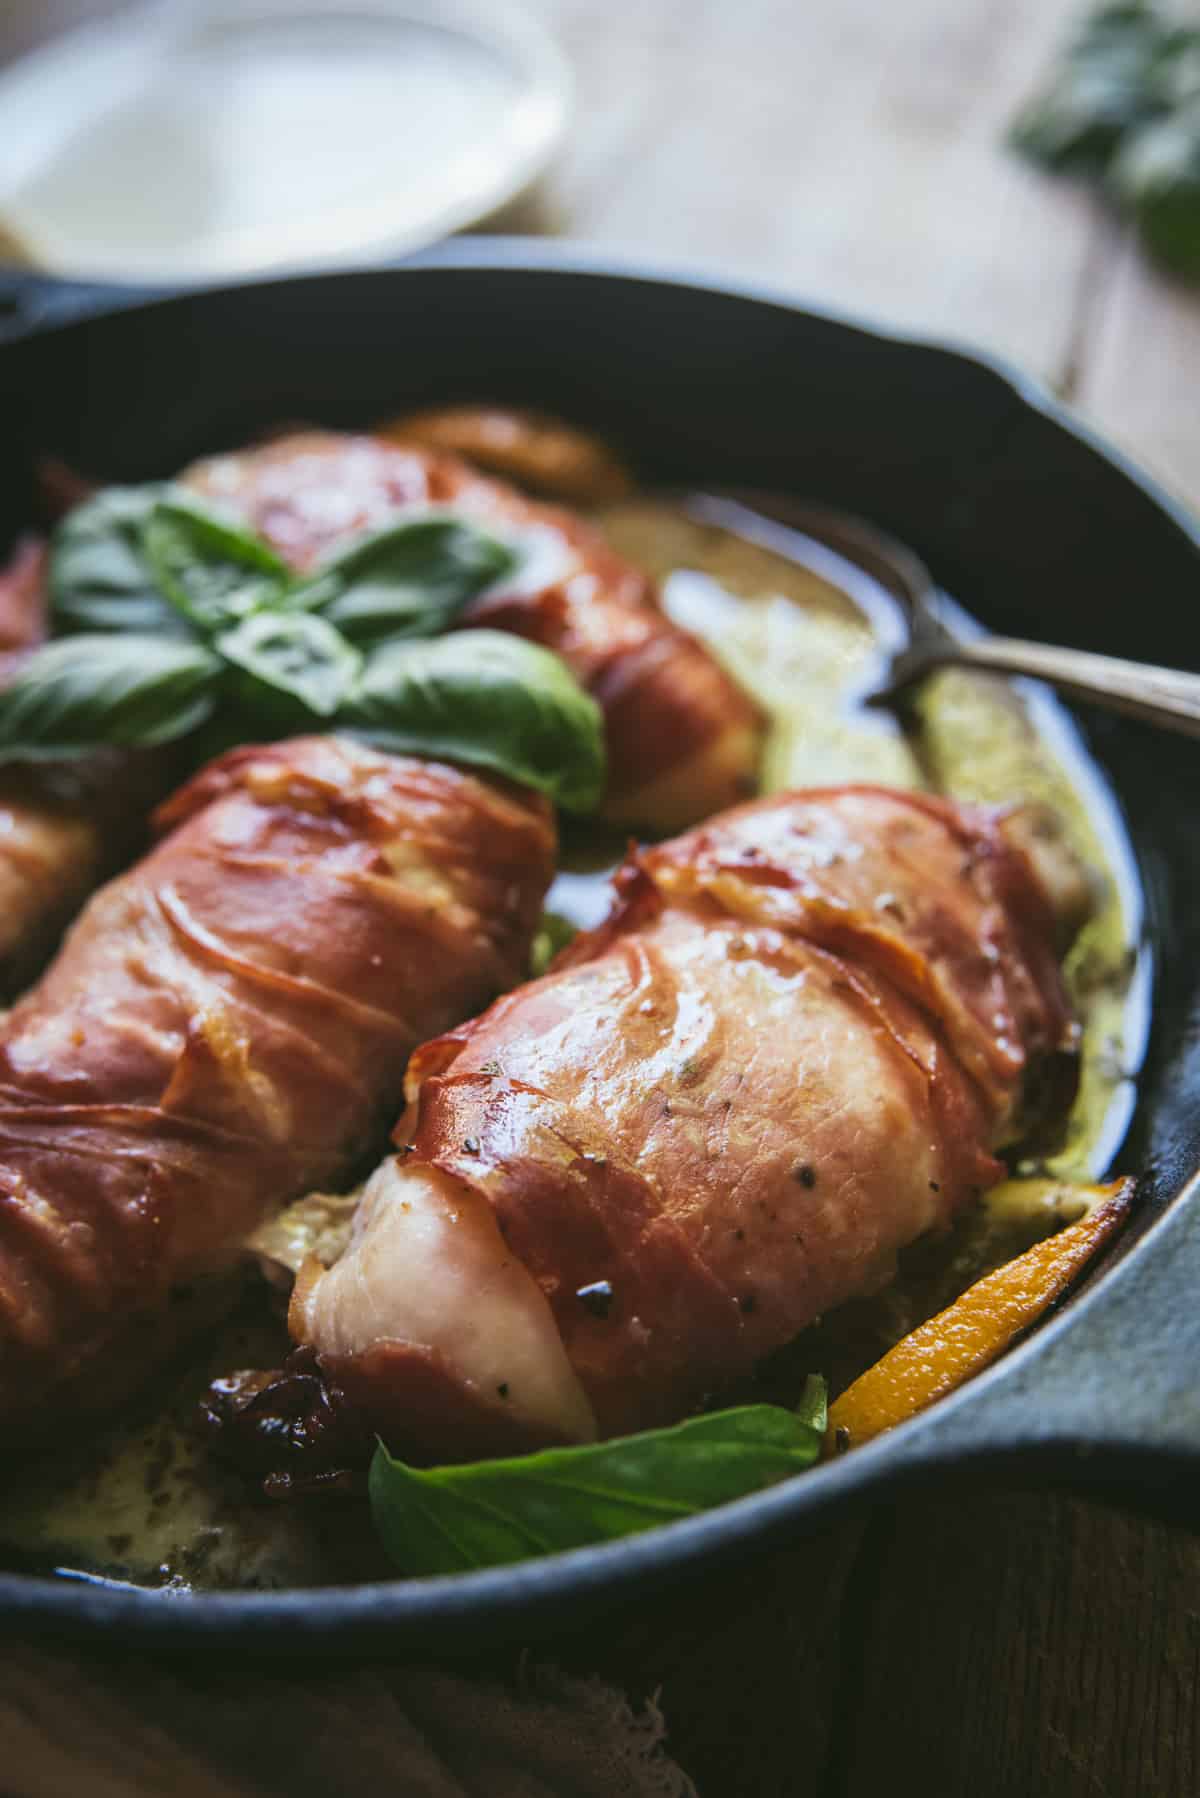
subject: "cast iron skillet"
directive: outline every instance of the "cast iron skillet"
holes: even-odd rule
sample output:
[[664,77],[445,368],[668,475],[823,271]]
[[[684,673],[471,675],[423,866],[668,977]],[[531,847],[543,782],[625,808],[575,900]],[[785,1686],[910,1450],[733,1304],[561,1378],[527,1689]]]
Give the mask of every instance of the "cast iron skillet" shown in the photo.
[[[724,280],[661,273],[553,245],[464,239],[398,267],[157,298],[13,279],[0,286],[0,546],[32,515],[32,457],[45,450],[112,479],[147,479],[286,419],[350,426],[416,403],[481,396],[541,406],[595,427],[629,450],[646,480],[775,489],[846,507],[908,541],[970,610],[995,629],[1180,666],[1199,667],[1200,533],[1169,499],[1013,373],[950,348],[899,339]],[[1146,883],[1157,976],[1152,1034],[1135,1117],[1118,1166],[1142,1174],[1137,1222],[1081,1294],[1015,1353],[923,1418],[795,1481],[646,1536],[476,1576],[315,1591],[171,1598],[63,1581],[0,1576],[0,1617],[31,1629],[117,1632],[161,1649],[215,1643],[270,1652],[475,1649],[488,1640],[569,1629],[591,1614],[830,1520],[849,1505],[927,1480],[1063,1484],[1193,1522],[1200,1498],[1200,1024],[1200,746],[1110,717],[1083,715],[1083,731],[1124,806]]]

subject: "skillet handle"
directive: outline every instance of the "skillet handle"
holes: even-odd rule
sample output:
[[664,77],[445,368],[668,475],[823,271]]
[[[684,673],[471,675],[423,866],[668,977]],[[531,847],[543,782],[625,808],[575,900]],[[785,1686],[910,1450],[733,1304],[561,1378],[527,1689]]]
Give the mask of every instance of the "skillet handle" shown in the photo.
[[[969,1475],[1059,1486],[1122,1503],[1200,1530],[1200,1185],[1198,1178],[1108,1271],[1103,1270],[1057,1317],[989,1372],[915,1421],[908,1443],[899,1431],[891,1440],[895,1477]],[[877,1446],[886,1453],[886,1436],[856,1452],[863,1456]]]
[[0,266],[0,345],[22,340],[41,329],[116,309],[162,294],[167,289],[62,279],[24,268]]

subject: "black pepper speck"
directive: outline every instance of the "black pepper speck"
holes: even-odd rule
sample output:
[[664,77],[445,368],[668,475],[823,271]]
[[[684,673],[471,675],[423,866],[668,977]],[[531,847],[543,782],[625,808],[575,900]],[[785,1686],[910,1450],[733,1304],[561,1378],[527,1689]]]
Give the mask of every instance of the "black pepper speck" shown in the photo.
[[817,1180],[816,1169],[809,1163],[797,1163],[793,1169],[793,1176],[801,1185],[810,1190],[815,1187]]

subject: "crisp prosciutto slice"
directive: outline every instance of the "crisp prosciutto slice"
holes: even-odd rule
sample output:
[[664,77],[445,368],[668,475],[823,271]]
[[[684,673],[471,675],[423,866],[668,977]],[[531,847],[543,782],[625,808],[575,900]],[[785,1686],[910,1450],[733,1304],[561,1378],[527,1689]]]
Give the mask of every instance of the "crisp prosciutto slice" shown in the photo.
[[376,753],[335,739],[312,738],[231,753],[202,772],[159,812],[165,837],[150,855],[91,899],[43,980],[0,1023],[0,1423],[34,1419],[53,1396],[52,1415],[102,1405],[154,1363],[148,1347],[174,1286],[234,1261],[245,1236],[271,1209],[314,1186],[349,1178],[399,1095],[404,1062],[414,1045],[519,980],[553,866],[554,832],[547,806],[534,795],[439,764]]
[[558,652],[604,710],[609,766],[607,817],[660,832],[671,831],[736,801],[754,788],[762,723],[755,705],[698,641],[674,625],[656,608],[651,580],[611,551],[594,528],[571,512],[529,499],[515,489],[482,476],[454,456],[376,438],[314,431],[287,436],[263,446],[196,464],[183,478],[206,498],[234,511],[296,569],[308,570],[337,547],[408,512],[446,506],[517,538],[524,553],[521,567],[468,608],[463,624],[513,631]]
[[400,1149],[370,1180],[347,1253],[327,1272],[309,1263],[292,1297],[292,1333],[316,1356],[328,1386],[398,1453],[447,1458],[653,1426],[686,1413],[832,1307],[888,1281],[899,1249],[950,1218],[1002,1172],[994,1154],[1053,1092],[1060,1101],[1075,1038],[1054,954],[1056,915],[1032,863],[998,817],[913,794],[853,787],[775,797],[743,808],[626,863],[609,923],[570,947],[551,973],[419,1051],[410,1066]]

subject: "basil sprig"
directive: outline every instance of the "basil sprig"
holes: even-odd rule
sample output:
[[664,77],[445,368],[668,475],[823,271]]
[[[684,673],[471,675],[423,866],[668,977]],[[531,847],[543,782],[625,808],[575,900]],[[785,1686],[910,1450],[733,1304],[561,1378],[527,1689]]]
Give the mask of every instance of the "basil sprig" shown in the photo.
[[416,1468],[392,1457],[381,1443],[376,1450],[368,1478],[373,1520],[387,1552],[401,1570],[412,1575],[445,1574],[501,1565],[621,1537],[689,1516],[753,1492],[811,1467],[820,1453],[826,1422],[824,1381],[813,1378],[796,1413],[771,1405],[746,1406],[696,1417],[675,1426],[599,1443],[459,1466]]
[[1111,190],[1135,213],[1142,242],[1157,259],[1187,280],[1200,281],[1200,96],[1192,104],[1151,125],[1135,135],[1117,159],[1112,171]]
[[1026,104],[1011,127],[1010,142],[1031,160],[1051,169],[1090,174],[1102,182],[1105,193],[1131,216],[1147,249],[1166,266],[1187,279],[1200,279],[1200,24],[1178,20],[1173,9],[1149,0],[1108,0],[1079,25],[1044,87]]
[[1047,84],[1021,110],[1011,129],[1011,142],[1027,156],[1051,168],[1102,170],[1126,134],[1151,117],[1155,107],[1155,69],[1160,56],[1163,27],[1153,9],[1136,1],[1102,5],[1082,21]]
[[468,520],[437,512],[403,517],[334,552],[315,572],[295,576],[266,542],[178,485],[103,489],[76,508],[61,522],[52,540],[49,575],[53,623],[58,634],[79,630],[149,631],[190,629],[208,637],[259,611],[319,613],[355,645],[433,636],[448,628],[471,600],[518,565],[514,548]]
[[335,728],[396,752],[435,756],[484,768],[533,787],[572,809],[590,809],[599,799],[605,775],[600,711],[554,654],[520,639],[486,630],[438,637],[477,593],[516,567],[514,550],[467,520],[435,512],[405,518],[349,545],[311,574],[295,577],[267,543],[180,488],[160,485],[99,492],[63,520],[51,547],[50,584],[57,641],[29,656],[16,682],[0,695],[0,761],[70,755],[104,744],[148,746],[195,734],[194,749],[306,730]]

